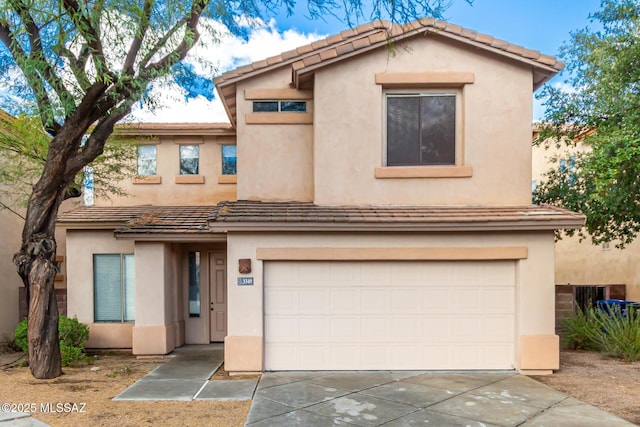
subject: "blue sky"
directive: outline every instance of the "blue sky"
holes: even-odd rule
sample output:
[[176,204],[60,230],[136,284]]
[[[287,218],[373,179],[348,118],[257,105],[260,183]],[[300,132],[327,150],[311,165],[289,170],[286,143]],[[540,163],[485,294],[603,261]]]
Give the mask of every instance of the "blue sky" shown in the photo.
[[[471,6],[463,0],[451,0],[451,7],[445,11],[444,18],[455,24],[551,55],[558,55],[561,45],[570,38],[570,32],[590,25],[589,15],[599,9],[600,0],[475,0]],[[251,35],[248,41],[233,39],[222,44],[218,49],[218,71],[220,72],[288,50],[302,44],[342,31],[348,25],[331,16],[321,19],[311,20],[306,17],[306,0],[298,3],[294,16],[287,16],[283,11]],[[178,102],[179,108],[169,108],[157,110],[152,113],[138,110],[133,119],[137,121],[227,121],[219,100],[190,99],[186,103]],[[533,120],[541,119],[544,111],[539,101],[535,100]],[[562,75],[553,78],[552,83],[559,84],[564,79]],[[164,93],[170,90],[164,87]]]
[[[471,6],[465,0],[451,0],[451,7],[444,12],[446,20],[455,24],[533,49],[539,50],[547,54],[555,55],[563,42],[569,39],[570,31],[585,27],[588,23],[588,16],[599,9],[600,0],[475,0]],[[297,15],[288,17],[283,12],[276,17],[278,28],[282,30],[292,29],[306,33],[334,34],[344,29],[346,25],[331,17],[322,20],[310,20],[304,17],[305,1],[299,4]]]
[[[294,16],[287,16],[284,11],[266,20],[264,24],[254,29],[246,40],[227,34],[218,45],[193,48],[181,70],[193,71],[199,78],[194,81],[179,73],[154,85],[151,95],[158,101],[157,107],[151,110],[144,106],[135,110],[128,120],[150,122],[217,122],[228,121],[221,103],[212,92],[211,77],[245,64],[266,58],[339,32],[347,28],[347,24],[331,16],[321,19],[311,20],[305,17],[307,1],[299,0]],[[471,6],[465,0],[451,0],[451,7],[444,12],[444,18],[455,24],[551,55],[558,55],[560,46],[570,38],[570,32],[589,25],[588,15],[599,9],[600,0],[475,0]],[[21,101],[9,85],[3,85],[0,80],[0,108],[16,113]],[[537,99],[534,103],[534,120],[540,119],[544,111]],[[560,75],[551,80],[553,84],[561,84],[564,76]]]

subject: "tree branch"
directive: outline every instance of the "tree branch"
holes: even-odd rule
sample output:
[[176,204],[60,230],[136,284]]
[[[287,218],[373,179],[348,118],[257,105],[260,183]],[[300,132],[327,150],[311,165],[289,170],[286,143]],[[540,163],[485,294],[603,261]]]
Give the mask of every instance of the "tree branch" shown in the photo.
[[123,73],[133,75],[135,60],[138,54],[145,36],[149,28],[151,12],[154,4],[153,0],[145,0],[143,8],[143,13],[140,19],[140,23],[135,37],[128,52],[123,65]]
[[29,59],[26,53],[20,46],[7,22],[0,20],[0,39],[9,50],[33,91],[40,114],[43,126],[48,133],[55,136],[60,130],[61,126],[56,120],[51,106],[52,104],[44,85],[40,77],[33,67],[29,63]]
[[113,74],[109,71],[98,29],[95,28],[93,23],[82,13],[76,0],[63,0],[63,6],[68,13],[71,20],[86,42],[88,47],[96,69],[97,77],[104,81],[106,76]]
[[[183,21],[186,25],[183,37],[179,45],[171,52],[156,62],[143,67],[140,73],[140,77],[145,80],[150,79],[155,72],[168,69],[180,61],[185,58],[190,49],[196,44],[200,36],[197,27],[202,10],[210,3],[210,0],[194,0],[189,15],[186,16]],[[183,24],[177,23],[167,34],[174,32]],[[150,56],[151,51],[147,55],[151,58],[155,52]]]
[[44,54],[40,32],[40,30],[36,24],[29,10],[29,7],[20,0],[9,0],[12,6],[16,12],[22,19],[28,34],[30,50],[29,56],[32,60],[37,61],[38,66],[36,68],[40,70],[40,74],[56,93],[61,102],[66,115],[70,114],[75,107],[74,99],[65,86],[63,82],[52,68],[50,63],[47,60]]

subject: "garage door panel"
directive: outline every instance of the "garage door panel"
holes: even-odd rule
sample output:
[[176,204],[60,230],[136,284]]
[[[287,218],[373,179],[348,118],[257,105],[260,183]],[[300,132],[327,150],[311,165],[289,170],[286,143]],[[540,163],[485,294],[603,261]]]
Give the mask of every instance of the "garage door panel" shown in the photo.
[[282,342],[295,342],[299,340],[300,319],[292,317],[282,317],[270,316],[265,318],[265,337],[268,337],[268,341],[277,343]]
[[267,288],[265,291],[265,315],[292,314],[299,314],[298,303],[298,297],[299,293],[297,289]]
[[422,282],[422,269],[419,263],[414,263],[402,264],[396,263],[390,263],[391,277],[389,283],[390,286],[402,286],[411,284],[414,285]]
[[391,282],[391,271],[389,267],[389,263],[383,262],[377,262],[375,263],[364,263],[360,272],[361,282],[362,286],[368,287],[369,286],[384,286]]
[[354,289],[348,290],[344,289],[330,290],[330,303],[331,305],[330,310],[331,314],[350,314],[359,312],[361,304],[360,289]]
[[[404,262],[265,262],[265,366],[266,370],[301,370],[314,369],[337,370],[379,369],[512,369],[514,361],[515,321],[515,262]],[[311,279],[303,274],[322,275]]]
[[330,311],[330,291],[327,289],[299,289],[299,314],[313,314],[320,313],[325,314]]
[[298,338],[300,342],[322,342],[322,343],[331,341],[330,328],[330,320],[325,317],[304,316],[299,318],[299,325]]
[[405,289],[392,289],[389,291],[391,299],[391,305],[392,313],[402,314],[417,313],[419,309],[419,304],[420,300],[419,296],[421,292],[419,289],[403,288]]

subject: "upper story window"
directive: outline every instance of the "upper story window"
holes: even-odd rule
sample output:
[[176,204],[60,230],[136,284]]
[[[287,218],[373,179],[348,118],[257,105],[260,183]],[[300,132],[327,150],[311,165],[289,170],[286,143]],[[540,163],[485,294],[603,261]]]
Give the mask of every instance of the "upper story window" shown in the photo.
[[137,176],[152,176],[157,175],[157,153],[155,145],[141,145],[137,147]]
[[237,175],[237,147],[234,145],[222,145],[222,175]]
[[253,113],[268,112],[307,112],[307,105],[306,101],[288,101],[285,100],[281,101],[253,101]]
[[199,145],[180,145],[180,175],[199,175]]
[[449,93],[391,93],[386,95],[386,166],[450,165],[456,165],[456,95]]

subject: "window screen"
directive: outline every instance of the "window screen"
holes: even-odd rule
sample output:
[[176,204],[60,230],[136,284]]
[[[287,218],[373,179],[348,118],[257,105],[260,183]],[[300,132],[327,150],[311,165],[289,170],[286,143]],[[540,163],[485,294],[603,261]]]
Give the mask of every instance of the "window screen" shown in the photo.
[[455,95],[427,94],[429,95],[387,95],[387,166],[428,165],[455,165],[455,143],[456,99]]
[[94,321],[99,322],[126,322],[135,320],[135,268],[134,255],[106,254],[94,255]]

